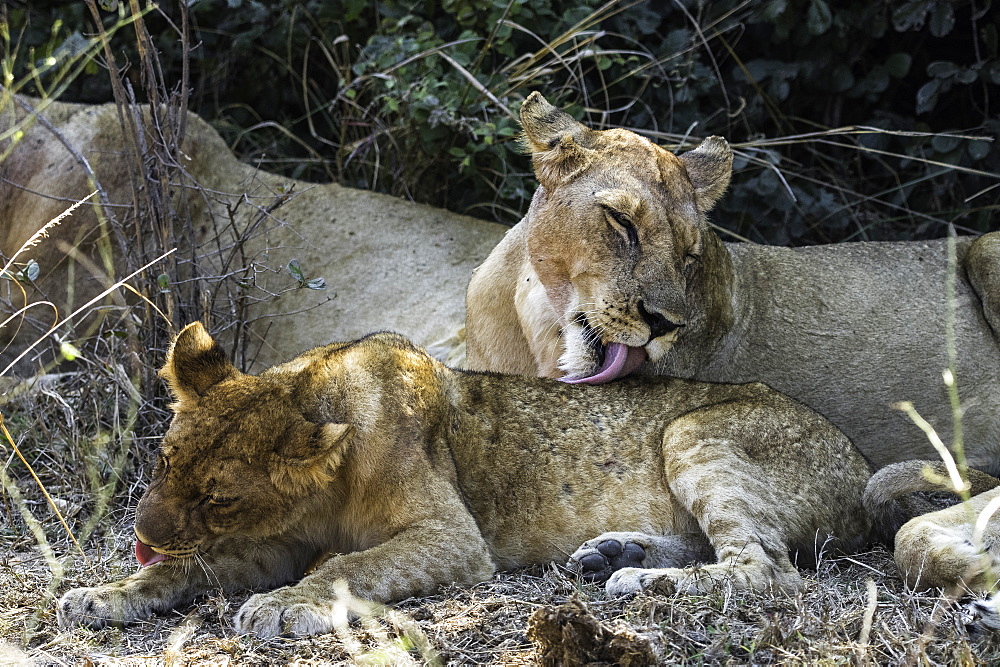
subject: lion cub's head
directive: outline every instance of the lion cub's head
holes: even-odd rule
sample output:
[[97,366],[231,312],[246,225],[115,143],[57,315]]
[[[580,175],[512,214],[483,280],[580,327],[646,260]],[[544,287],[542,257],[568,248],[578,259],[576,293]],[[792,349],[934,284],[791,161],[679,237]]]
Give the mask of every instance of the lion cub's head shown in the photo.
[[712,234],[708,231],[705,216],[725,190],[731,176],[732,152],[724,139],[712,136],[693,151],[677,156],[628,130],[592,131],[548,103],[539,93],[531,93],[520,111],[525,138],[540,186],[529,211],[527,245],[530,266],[542,287],[533,296],[548,303],[525,304],[528,309],[549,307],[555,312],[562,335],[562,354],[558,365],[569,381],[604,382],[632,371],[646,359],[659,360],[670,348],[692,316],[690,294]]
[[355,429],[350,424],[326,422],[303,412],[303,395],[310,394],[310,373],[281,371],[282,366],[256,377],[240,373],[198,322],[185,328],[176,339],[161,373],[175,398],[173,420],[164,438],[153,478],[136,508],[136,556],[145,566],[171,558],[186,558],[209,550],[218,538],[233,534],[249,537],[265,537],[281,533],[301,519],[308,505],[302,500],[332,478]]

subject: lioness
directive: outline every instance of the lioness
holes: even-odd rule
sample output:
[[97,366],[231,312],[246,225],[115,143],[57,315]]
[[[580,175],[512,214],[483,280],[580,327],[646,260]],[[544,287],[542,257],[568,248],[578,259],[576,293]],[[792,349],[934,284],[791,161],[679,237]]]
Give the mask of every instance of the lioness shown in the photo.
[[[937,429],[951,429],[951,409],[940,374],[948,365],[946,339],[946,242],[851,243],[801,248],[722,243],[704,217],[728,187],[733,154],[725,140],[712,136],[693,151],[677,156],[626,130],[592,131],[532,93],[520,109],[524,135],[540,185],[523,220],[509,232],[473,276],[467,291],[467,368],[602,383],[634,371],[720,382],[760,381],[794,397],[831,419],[878,467],[903,459],[938,457],[924,435],[902,414],[889,409],[891,401],[910,400]],[[964,408],[963,424],[970,464],[998,473],[1000,462],[1000,232],[957,240],[957,283],[955,288],[956,374]]]
[[[0,99],[0,266],[48,221],[64,212],[74,199],[87,197],[96,187],[89,178],[89,168],[102,187],[120,224],[109,227],[90,204],[83,206],[18,259],[37,259],[40,275],[27,288],[27,302],[36,304],[25,316],[4,321],[26,303],[14,282],[0,278],[0,372],[51,326],[55,311],[41,304],[51,301],[62,320],[126,272],[116,232],[138,245],[134,231],[176,239],[179,256],[191,257],[164,275],[171,282],[202,281],[206,300],[198,309],[221,309],[229,322],[246,321],[246,361],[262,369],[319,342],[355,338],[387,323],[426,346],[434,345],[440,358],[460,358],[451,338],[464,324],[464,289],[472,268],[481,262],[506,229],[502,226],[369,191],[291,179],[239,162],[213,127],[196,114],[186,113],[178,166],[149,167],[171,184],[168,197],[178,216],[166,216],[163,228],[144,218],[133,226],[129,216],[136,190],[132,140],[125,134],[115,104],[93,105],[50,102],[22,96]],[[140,146],[158,146],[166,139],[143,104],[128,112],[146,123]],[[326,290],[291,289],[296,282],[284,267],[297,260],[309,278],[324,277]],[[87,330],[78,317],[57,332],[88,352],[81,340]],[[227,276],[242,275],[239,304],[227,301]],[[51,359],[43,354],[39,364],[25,360],[15,370],[28,376]],[[103,276],[105,251],[114,255],[117,274]],[[159,164],[151,153],[141,157],[145,165]],[[35,110],[44,121],[28,122],[33,115],[20,106]],[[151,284],[140,280],[136,288],[145,294]],[[156,288],[158,268],[149,279]]]
[[235,617],[238,631],[262,635],[323,633],[334,628],[338,580],[358,597],[384,603],[431,592],[444,582],[471,584],[489,579],[494,571],[570,557],[571,567],[596,580],[608,576],[607,589],[612,595],[643,589],[699,593],[730,582],[735,589],[795,591],[803,584],[789,554],[808,559],[833,535],[838,548],[849,551],[867,540],[870,526],[860,502],[870,468],[845,437],[817,413],[761,384],[717,385],[673,379],[622,382],[600,387],[573,387],[550,380],[450,370],[399,335],[384,333],[318,348],[254,377],[240,373],[197,322],[179,333],[162,371],[177,402],[152,481],[135,511],[136,555],[146,566],[120,582],[66,592],[57,607],[61,626],[128,622],[177,606],[214,587],[279,589],[251,596]]

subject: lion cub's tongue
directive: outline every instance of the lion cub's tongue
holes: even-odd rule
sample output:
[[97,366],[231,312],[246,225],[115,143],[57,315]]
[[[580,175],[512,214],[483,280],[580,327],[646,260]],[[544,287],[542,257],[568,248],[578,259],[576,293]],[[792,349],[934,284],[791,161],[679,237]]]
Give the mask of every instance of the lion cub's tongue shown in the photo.
[[141,566],[146,567],[172,558],[173,557],[155,552],[152,548],[138,540],[135,545],[135,555]]
[[563,377],[561,381],[572,384],[580,383],[593,384],[601,384],[609,382],[619,377],[626,376],[638,368],[646,360],[646,354],[644,349],[640,347],[632,347],[619,343],[609,343],[606,348],[603,364],[594,375],[579,377]]

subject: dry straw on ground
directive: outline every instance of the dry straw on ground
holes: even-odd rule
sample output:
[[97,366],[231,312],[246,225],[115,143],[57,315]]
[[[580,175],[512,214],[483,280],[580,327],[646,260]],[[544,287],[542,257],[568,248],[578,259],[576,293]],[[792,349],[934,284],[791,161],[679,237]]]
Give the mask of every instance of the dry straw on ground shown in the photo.
[[[388,613],[356,621],[338,633],[313,638],[261,640],[235,635],[230,620],[247,595],[214,595],[196,605],[122,629],[59,631],[54,624],[54,600],[46,591],[51,575],[37,552],[4,536],[4,546],[13,548],[0,565],[0,585],[3,591],[0,636],[7,644],[0,660],[31,664],[169,664],[173,665],[366,664],[650,664],[995,664],[1000,657],[1000,645],[995,638],[969,636],[961,612],[950,600],[933,595],[916,595],[903,590],[887,554],[879,549],[850,559],[827,560],[816,573],[807,573],[808,588],[796,598],[723,593],[701,597],[640,596],[629,600],[607,600],[599,586],[582,585],[555,567],[496,575],[493,581],[468,589],[448,587],[435,596],[405,601]],[[125,538],[115,547],[108,537],[103,550],[89,549],[90,566],[78,562],[61,588],[113,579],[132,567]]]

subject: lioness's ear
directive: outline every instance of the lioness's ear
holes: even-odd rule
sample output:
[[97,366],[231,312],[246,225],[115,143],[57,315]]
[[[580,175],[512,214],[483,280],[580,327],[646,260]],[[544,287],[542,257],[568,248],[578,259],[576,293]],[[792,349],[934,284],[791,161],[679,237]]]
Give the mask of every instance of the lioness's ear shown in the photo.
[[695,149],[679,156],[686,168],[690,179],[695,189],[696,203],[701,212],[706,212],[712,208],[725,191],[730,181],[732,172],[733,152],[723,137],[713,136],[706,139]]
[[167,355],[165,364],[159,373],[167,382],[171,392],[180,403],[196,400],[211,387],[221,381],[239,373],[230,362],[221,348],[208,333],[199,321],[185,327],[175,338]]
[[302,428],[290,429],[282,435],[283,440],[275,452],[277,459],[271,470],[272,482],[278,487],[288,492],[302,493],[330,481],[332,472],[340,466],[350,438],[356,429],[351,425],[339,423],[312,424],[307,422]]
[[522,106],[520,112],[524,144],[531,153],[536,176],[543,187],[552,187],[568,179],[588,165],[592,159],[593,151],[588,148],[592,131],[564,112],[554,107],[536,90],[530,94]]

